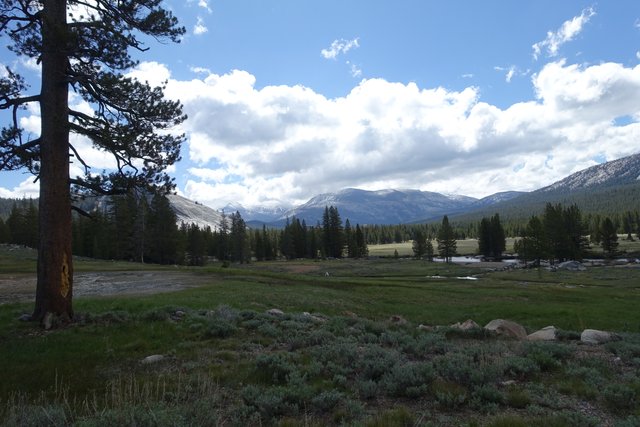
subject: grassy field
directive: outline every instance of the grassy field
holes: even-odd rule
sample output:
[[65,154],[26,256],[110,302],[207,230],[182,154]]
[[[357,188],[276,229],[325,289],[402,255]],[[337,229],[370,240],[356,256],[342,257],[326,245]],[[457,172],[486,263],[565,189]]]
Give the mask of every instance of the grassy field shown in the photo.
[[[379,259],[256,263],[224,269],[219,265],[183,270],[202,279],[202,287],[154,295],[76,299],[76,324],[49,332],[16,319],[31,308],[31,304],[17,303],[0,305],[0,356],[3,380],[0,384],[0,419],[4,425],[407,425],[607,425],[634,426],[640,421],[640,319],[637,308],[640,297],[640,269],[636,267],[593,267],[584,272],[550,272],[542,270],[489,271],[483,268],[409,260]],[[465,333],[445,326],[471,318],[481,325],[500,317],[520,322],[530,332],[551,324],[561,329],[562,342],[532,343],[502,339],[477,329]],[[34,262],[27,251],[0,251],[0,277],[34,271]],[[602,346],[584,346],[576,340],[584,327],[617,331],[624,339]],[[158,266],[78,260],[78,271],[106,271],[151,268],[158,271]],[[146,356],[162,354],[162,361],[142,363]],[[431,331],[418,329],[418,325],[444,325]],[[274,307],[285,312],[281,315],[266,313]]]

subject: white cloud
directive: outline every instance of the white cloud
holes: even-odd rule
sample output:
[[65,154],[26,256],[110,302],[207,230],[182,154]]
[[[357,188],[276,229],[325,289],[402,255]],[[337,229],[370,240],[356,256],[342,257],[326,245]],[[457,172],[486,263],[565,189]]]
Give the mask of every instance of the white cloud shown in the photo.
[[208,2],[207,0],[199,0],[198,2],[198,6],[205,9],[206,10],[210,13],[212,13],[212,9],[209,7]]
[[594,9],[592,7],[582,10],[580,15],[575,17],[570,20],[564,22],[560,28],[556,32],[548,31],[546,39],[533,45],[533,57],[537,60],[542,52],[543,49],[546,49],[548,57],[553,57],[557,56],[560,47],[567,42],[572,40],[582,31],[583,27],[596,13]]
[[184,195],[219,208],[232,200],[247,206],[280,202],[299,203],[318,193],[349,187],[372,189],[399,187],[482,196],[509,189],[532,190],[551,183],[578,169],[592,165],[595,157],[616,158],[640,151],[640,124],[614,125],[617,117],[640,117],[640,66],[633,68],[611,63],[588,66],[567,65],[563,60],[546,65],[530,79],[537,98],[502,109],[481,101],[479,89],[473,86],[456,92],[443,88],[421,88],[414,83],[389,82],[383,79],[364,79],[346,96],[329,99],[303,86],[271,86],[256,88],[256,77],[245,71],[234,71],[223,75],[211,74],[188,81],[170,80],[167,90],[169,96],[181,99],[189,119],[181,126],[190,139],[184,148],[185,155],[195,164],[184,176]]
[[186,2],[190,5],[191,5],[197,2],[197,6],[201,8],[206,10],[208,13],[212,13],[212,10],[210,6],[209,5],[209,1],[207,0],[189,0]]
[[34,177],[30,177],[19,183],[19,185],[11,189],[2,187],[0,187],[0,197],[5,198],[12,198],[16,199],[27,198],[35,198],[39,197],[39,181],[35,181]]
[[203,19],[201,17],[197,17],[197,21],[193,29],[193,34],[196,35],[200,35],[204,34],[208,32],[208,29],[205,24]]
[[170,78],[170,70],[163,64],[152,61],[142,62],[135,68],[129,71],[126,75],[127,77],[134,78],[142,82],[146,82],[153,87],[160,86]]
[[510,84],[514,77],[519,76],[525,76],[529,74],[531,70],[522,71],[516,65],[512,65],[508,67],[494,66],[494,70],[501,72],[505,72],[505,81]]
[[337,39],[332,42],[330,47],[326,49],[321,49],[321,55],[326,59],[335,59],[341,54],[345,54],[352,49],[359,47],[359,37],[351,40],[341,39]]
[[207,69],[209,68],[201,67],[191,67],[190,70],[191,71],[194,73],[198,74],[202,74],[206,75],[211,74],[211,70]]
[[350,72],[353,78],[358,78],[362,77],[362,69],[358,66],[357,65],[352,63],[349,61],[345,62],[350,66]]

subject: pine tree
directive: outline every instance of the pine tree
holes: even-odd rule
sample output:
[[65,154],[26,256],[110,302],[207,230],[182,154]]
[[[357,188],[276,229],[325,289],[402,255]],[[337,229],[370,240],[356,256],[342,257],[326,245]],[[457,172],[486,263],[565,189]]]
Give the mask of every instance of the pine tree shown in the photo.
[[246,223],[242,218],[240,213],[237,211],[230,216],[231,225],[229,238],[230,242],[230,249],[231,261],[243,263],[250,260],[249,246]]
[[4,244],[5,243],[9,243],[10,236],[9,231],[9,229],[5,222],[1,217],[0,219],[0,243]]
[[414,255],[415,259],[422,259],[425,255],[427,251],[427,238],[425,234],[422,230],[417,230],[414,235],[413,243],[412,244],[412,248]]
[[159,194],[155,194],[152,199],[148,214],[147,223],[147,236],[148,248],[147,253],[150,261],[161,264],[172,264],[177,262],[178,256],[178,252],[179,238],[176,214],[171,207],[169,200],[163,195]]
[[457,243],[455,238],[455,234],[452,228],[449,223],[448,217],[445,215],[443,218],[442,223],[438,232],[437,239],[438,252],[445,262],[450,262],[452,257],[456,255]]
[[[124,191],[134,186],[158,186],[168,189],[174,185],[164,170],[178,159],[183,136],[174,136],[165,132],[184,120],[179,102],[164,101],[162,88],[152,88],[124,75],[137,64],[128,53],[129,47],[138,51],[147,50],[141,36],[177,41],[184,32],[170,12],[162,8],[160,0],[118,1],[104,0],[48,0],[44,1],[0,0],[0,31],[11,42],[9,49],[17,55],[37,60],[41,67],[41,89],[39,94],[28,95],[24,79],[10,69],[0,77],[0,110],[11,110],[11,123],[0,130],[0,170],[26,169],[37,176],[40,184],[38,270],[35,307],[32,318],[41,322],[47,316],[56,316],[65,322],[73,317],[72,298],[73,289],[71,185],[97,192],[111,194]],[[69,137],[70,132],[89,138],[94,146],[113,155],[117,162],[117,171],[97,175],[79,154]],[[20,124],[18,112],[21,107],[39,103],[41,119],[41,134],[28,141]],[[95,109],[92,115],[69,108],[69,91],[74,92]],[[69,173],[69,159],[84,168],[84,177],[71,177]],[[87,12],[81,16],[71,10],[76,7]]]
[[548,245],[545,231],[543,223],[537,216],[532,216],[529,221],[524,232],[522,239],[518,240],[515,249],[519,257],[525,261],[534,261],[535,264],[539,266],[542,259],[547,258],[547,249]]
[[357,223],[356,227],[355,238],[357,251],[356,256],[357,258],[364,257],[368,256],[368,249],[366,241],[365,235],[361,227]]
[[623,215],[623,230],[626,235],[626,240],[630,241],[634,241],[632,234],[634,230],[634,217],[632,212],[630,211],[626,211]]
[[612,258],[616,255],[618,246],[618,241],[617,230],[615,226],[609,217],[607,217],[602,221],[601,232],[602,237],[601,244],[604,253],[607,258]]

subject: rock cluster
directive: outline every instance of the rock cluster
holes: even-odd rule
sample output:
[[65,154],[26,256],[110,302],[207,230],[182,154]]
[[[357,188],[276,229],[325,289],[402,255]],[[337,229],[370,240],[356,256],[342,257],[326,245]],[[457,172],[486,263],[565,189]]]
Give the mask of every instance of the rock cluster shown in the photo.
[[[500,319],[494,319],[484,326],[484,329],[491,331],[498,335],[518,340],[537,341],[555,341],[559,340],[559,330],[554,326],[547,326],[528,335],[526,329],[521,325],[510,320]],[[598,345],[622,339],[619,335],[611,332],[589,329],[585,329],[580,336],[580,342],[585,344]],[[477,323],[470,319],[462,323],[458,322],[448,327],[458,329],[465,331],[482,328]],[[420,324],[417,329],[432,332],[442,327]]]

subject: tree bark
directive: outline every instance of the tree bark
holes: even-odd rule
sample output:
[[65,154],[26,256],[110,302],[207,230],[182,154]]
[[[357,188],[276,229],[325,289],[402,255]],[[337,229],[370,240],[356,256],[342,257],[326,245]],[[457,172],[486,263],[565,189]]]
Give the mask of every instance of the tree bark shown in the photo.
[[39,176],[40,181],[38,271],[35,307],[32,317],[48,328],[61,321],[68,322],[73,318],[72,301],[73,278],[69,165],[68,82],[66,75],[67,65],[67,0],[46,0],[42,12],[42,84],[40,105],[41,109],[41,166]]

